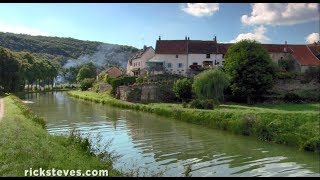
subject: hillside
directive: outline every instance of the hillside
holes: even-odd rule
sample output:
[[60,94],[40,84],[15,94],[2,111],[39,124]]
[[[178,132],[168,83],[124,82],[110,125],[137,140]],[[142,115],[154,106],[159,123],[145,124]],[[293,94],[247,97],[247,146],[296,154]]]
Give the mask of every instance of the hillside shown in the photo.
[[40,57],[47,57],[58,60],[61,65],[66,65],[68,66],[75,65],[87,62],[94,62],[97,66],[112,65],[118,65],[126,69],[127,60],[139,49],[129,46],[118,45],[99,42],[93,41],[87,41],[79,40],[71,38],[51,37],[43,36],[34,36],[22,34],[4,33],[0,31],[0,46],[7,48],[13,51],[25,51],[37,54]]

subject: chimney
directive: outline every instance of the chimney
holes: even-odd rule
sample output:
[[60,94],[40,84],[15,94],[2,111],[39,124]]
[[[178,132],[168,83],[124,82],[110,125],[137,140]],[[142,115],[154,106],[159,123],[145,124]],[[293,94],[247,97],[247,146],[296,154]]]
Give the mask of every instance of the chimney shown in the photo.
[[217,42],[216,36],[214,36],[214,42]]
[[159,36],[159,40],[161,40],[161,36]]
[[146,44],[145,46],[144,44],[143,50],[145,51],[147,48]]
[[284,50],[285,54],[287,51],[287,41],[285,41],[285,45]]
[[190,40],[189,36],[188,39],[189,40]]
[[187,40],[187,36],[185,36],[185,40]]

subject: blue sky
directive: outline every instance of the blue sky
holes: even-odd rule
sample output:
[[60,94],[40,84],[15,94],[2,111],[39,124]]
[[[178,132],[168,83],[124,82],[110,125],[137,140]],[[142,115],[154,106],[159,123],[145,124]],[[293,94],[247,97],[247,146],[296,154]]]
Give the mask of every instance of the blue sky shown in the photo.
[[108,43],[126,45],[130,45],[138,48],[142,48],[144,44],[155,47],[156,41],[161,34],[162,39],[184,39],[186,35],[192,40],[212,40],[215,34],[219,42],[236,42],[242,39],[254,39],[263,43],[274,44],[287,42],[291,44],[305,44],[319,40],[319,5],[310,3],[286,4],[255,3],[257,4],[241,3],[121,3],[117,4],[113,3],[87,3],[83,4],[77,3],[45,3],[9,4],[0,4],[0,31],[5,32],[21,33],[35,35],[43,35],[63,37],[69,37],[84,40],[98,41]]

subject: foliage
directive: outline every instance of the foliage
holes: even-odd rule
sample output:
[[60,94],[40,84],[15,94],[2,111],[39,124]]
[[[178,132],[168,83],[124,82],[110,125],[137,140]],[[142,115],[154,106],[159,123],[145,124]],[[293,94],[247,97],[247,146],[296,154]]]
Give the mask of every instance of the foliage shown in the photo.
[[4,33],[0,32],[0,41],[1,45],[15,51],[25,51],[37,53],[44,53],[57,56],[59,55],[68,58],[73,58],[75,59],[82,55],[91,54],[95,52],[97,48],[101,43],[92,41],[84,41],[71,38],[48,37],[46,36],[33,36],[22,34]]
[[224,90],[228,85],[229,83],[225,73],[218,69],[211,69],[202,72],[194,77],[194,81],[192,85],[192,87],[197,97],[201,99],[210,99],[214,100],[214,102],[218,104],[224,100]]
[[95,80],[94,78],[86,78],[80,81],[80,89],[83,91],[87,90],[92,87],[93,84]]
[[286,93],[284,97],[284,101],[286,102],[295,103],[299,103],[303,102],[303,98],[299,95],[298,94],[293,92],[288,92],[290,93]]
[[177,97],[176,97],[174,92],[173,89],[173,82],[171,81],[167,82],[169,81],[166,81],[162,82],[158,82],[159,85],[156,91],[158,97],[160,102],[173,102],[177,101]]
[[305,82],[309,82],[313,80],[314,80],[319,83],[320,83],[320,66],[316,66],[318,67],[309,67],[305,72],[303,75],[303,79]]
[[18,91],[23,90],[25,84],[28,84],[28,87],[35,82],[39,85],[41,80],[43,84],[51,84],[53,87],[53,82],[58,73],[57,65],[53,63],[46,59],[38,59],[33,56],[29,53],[23,52],[17,53],[19,52],[13,52],[7,49],[0,47],[0,85],[2,83],[3,91],[8,92],[14,92]]
[[278,64],[281,70],[283,70],[287,72],[293,72],[295,69],[295,60],[291,57],[293,56],[288,56],[283,59],[279,59],[278,61]]
[[190,108],[203,109],[211,109],[211,111],[214,107],[214,101],[211,99],[199,100],[201,99],[194,99],[196,100],[192,100],[190,103]]
[[173,86],[173,90],[176,96],[177,97],[181,99],[181,100],[185,102],[189,101],[192,97],[192,84],[191,80],[187,78],[182,78],[184,79],[179,79],[174,82]]
[[130,76],[120,76],[122,77],[114,78],[108,78],[108,83],[111,84],[112,88],[111,93],[114,95],[116,95],[117,91],[117,89],[119,86],[126,85],[130,85],[135,83],[136,79],[136,77]]
[[135,88],[131,90],[128,95],[127,100],[130,102],[139,102],[141,99],[141,89],[139,88]]
[[96,74],[96,67],[91,63],[89,64],[83,65],[79,70],[78,74],[77,75],[77,81],[80,82],[86,78],[95,78]]
[[228,76],[230,77],[231,89],[234,94],[241,96],[245,96],[247,99],[247,103],[251,105],[251,98],[254,96],[258,96],[262,95],[268,91],[273,85],[274,80],[276,73],[276,67],[273,63],[267,51],[263,48],[261,44],[255,41],[247,40],[243,40],[239,42],[232,45],[228,50],[225,56],[224,68]]

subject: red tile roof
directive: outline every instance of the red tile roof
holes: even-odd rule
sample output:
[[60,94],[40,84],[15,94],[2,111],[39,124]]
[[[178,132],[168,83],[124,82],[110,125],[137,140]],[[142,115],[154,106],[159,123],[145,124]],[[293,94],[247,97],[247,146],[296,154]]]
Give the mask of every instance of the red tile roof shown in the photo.
[[156,48],[155,53],[158,54],[187,54],[187,40],[157,40],[156,44]]
[[149,49],[153,47],[150,46],[145,48],[144,48],[138,51],[135,55],[130,58],[130,60],[137,59],[137,58],[141,58],[144,53]]
[[289,46],[292,51],[292,55],[299,61],[300,65],[320,65],[320,61],[311,51],[308,47],[307,45],[289,45]]
[[193,54],[216,54],[218,49],[217,44],[215,41],[203,41],[193,40],[189,40],[188,47],[188,53]]
[[[211,54],[216,53],[221,54],[225,54],[230,46],[234,44],[230,43],[220,43],[218,44],[214,41],[187,40],[157,40],[156,45],[156,51],[155,49],[156,54]],[[302,65],[320,65],[320,60],[315,56],[319,55],[320,50],[320,46],[313,44],[309,45],[275,44],[261,44],[268,52],[275,53],[281,53],[285,52],[285,47],[287,52],[291,53],[298,61]]]

